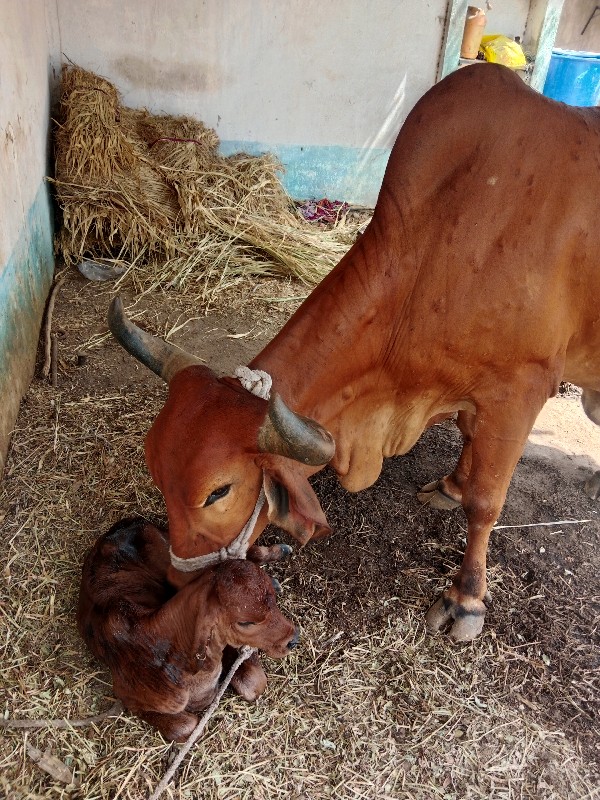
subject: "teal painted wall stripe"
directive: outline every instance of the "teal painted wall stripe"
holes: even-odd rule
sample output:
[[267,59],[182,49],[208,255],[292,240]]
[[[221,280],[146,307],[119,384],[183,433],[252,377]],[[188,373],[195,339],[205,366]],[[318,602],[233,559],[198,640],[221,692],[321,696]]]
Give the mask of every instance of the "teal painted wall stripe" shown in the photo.
[[286,169],[281,180],[289,195],[296,200],[325,197],[331,200],[341,200],[360,205],[374,206],[377,198],[390,152],[389,148],[356,148],[337,146],[275,145],[252,141],[239,141],[227,140],[220,143],[220,152],[226,156],[241,152],[255,155],[270,152],[277,156]]
[[[16,338],[21,338],[24,317],[30,316],[33,310],[44,304],[51,284],[54,267],[52,214],[49,193],[45,180],[40,186],[26,217],[16,244],[7,263],[0,268],[0,357],[4,363],[4,357]],[[35,349],[37,340],[29,344]]]
[[0,470],[3,466],[10,435],[17,416],[21,399],[27,390],[33,373],[42,317],[54,270],[52,209],[48,188],[44,181],[40,187],[23,223],[18,239],[7,262],[0,267]]

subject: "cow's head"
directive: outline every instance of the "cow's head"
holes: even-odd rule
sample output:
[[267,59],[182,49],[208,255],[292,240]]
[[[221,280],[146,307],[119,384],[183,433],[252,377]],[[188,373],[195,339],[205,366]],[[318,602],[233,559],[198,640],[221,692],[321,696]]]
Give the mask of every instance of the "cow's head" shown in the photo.
[[[148,433],[146,440],[146,458],[149,470],[166,503],[172,552],[180,558],[187,559],[213,552],[234,540],[251,516],[262,485],[268,502],[260,514],[252,539],[256,538],[269,520],[285,530],[302,543],[329,531],[324,514],[307,479],[310,474],[333,457],[335,446],[331,435],[315,422],[292,412],[274,391],[269,402],[250,393],[234,378],[219,378],[195,357],[138,328],[125,316],[120,298],[114,298],[109,311],[109,328],[122,346],[169,384],[169,396]],[[180,586],[192,577],[172,570],[169,577]]]

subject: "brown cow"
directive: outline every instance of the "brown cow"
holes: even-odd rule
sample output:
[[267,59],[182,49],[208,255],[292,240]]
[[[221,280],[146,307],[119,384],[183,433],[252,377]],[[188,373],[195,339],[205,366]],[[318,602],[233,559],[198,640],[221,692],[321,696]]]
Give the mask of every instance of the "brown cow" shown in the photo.
[[[114,692],[128,710],[156,727],[168,739],[184,741],[198,723],[197,712],[209,706],[216,695],[225,655],[225,668],[234,662],[230,648],[247,645],[264,650],[271,658],[282,658],[298,643],[298,630],[278,609],[272,581],[257,564],[246,560],[231,560],[209,567],[176,593],[165,577],[170,563],[167,538],[159,529],[141,520],[122,520],[99,538],[85,557],[77,616],[79,631],[94,655],[109,666],[112,675]],[[245,700],[254,701],[266,689],[266,675],[254,652],[236,671],[231,684]],[[247,556],[274,560],[285,552],[276,544],[271,548],[251,548]]]
[[[383,458],[408,452],[428,425],[455,413],[465,444],[454,472],[423,488],[420,498],[440,507],[462,505],[468,521],[468,541],[463,562],[451,586],[427,614],[432,631],[453,620],[451,635],[458,640],[471,640],[483,628],[487,546],[490,532],[502,509],[511,476],[539,411],[563,379],[584,387],[584,408],[600,424],[600,226],[597,219],[600,190],[600,110],[572,108],[538,95],[510,70],[496,65],[476,65],[456,71],[431,89],[411,111],[393,148],[372,220],[364,234],[249,366],[270,373],[277,392],[269,407],[230,377],[220,378],[193,358],[133,327],[116,302],[110,313],[111,330],[126,348],[169,382],[169,397],[147,436],[146,453],[150,472],[165,497],[177,570],[192,556],[211,551],[230,541],[249,517],[262,483],[269,499],[254,531],[256,536],[270,519],[303,542],[327,531],[326,521],[307,480],[319,462],[318,448],[308,457],[303,448],[304,433],[289,432],[291,414],[282,414],[280,398],[330,431],[337,447],[331,463],[344,487],[355,492],[372,484],[380,474]],[[171,580],[184,581],[187,577],[172,569]]]

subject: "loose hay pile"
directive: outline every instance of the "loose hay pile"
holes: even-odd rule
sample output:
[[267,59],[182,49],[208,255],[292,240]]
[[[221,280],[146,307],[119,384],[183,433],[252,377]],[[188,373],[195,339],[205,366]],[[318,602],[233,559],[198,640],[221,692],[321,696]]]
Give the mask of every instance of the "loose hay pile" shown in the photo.
[[240,154],[226,158],[218,154],[219,139],[214,131],[193,118],[151,115],[147,110],[134,110],[121,106],[116,88],[109,81],[79,67],[64,67],[61,106],[56,142],[56,193],[63,212],[63,224],[57,245],[67,264],[78,263],[84,256],[128,266],[138,289],[198,283],[205,288],[233,281],[243,274],[290,275],[308,284],[317,283],[346,252],[359,226],[342,221],[331,230],[318,229],[301,220],[278,178],[282,165],[270,154],[257,157]]

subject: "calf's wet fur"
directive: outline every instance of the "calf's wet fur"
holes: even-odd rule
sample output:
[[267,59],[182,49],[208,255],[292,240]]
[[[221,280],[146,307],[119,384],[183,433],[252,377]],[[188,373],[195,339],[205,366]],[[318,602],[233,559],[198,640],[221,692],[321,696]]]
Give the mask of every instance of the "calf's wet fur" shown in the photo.
[[[299,629],[278,610],[274,586],[269,576],[256,562],[276,560],[289,554],[289,547],[276,545],[272,548],[250,547],[247,560],[230,560],[208,568],[178,591],[168,582],[169,548],[167,533],[141,519],[127,519],[119,522],[99,538],[84,559],[77,617],[78,629],[92,653],[110,668],[114,693],[129,711],[157,728],[167,740],[184,741],[198,723],[198,713],[207,707],[215,697],[221,675],[233,662],[236,648],[246,645],[262,650],[271,658],[282,658],[298,644]],[[255,701],[267,687],[266,675],[255,652],[235,673],[230,685],[246,700]]]

